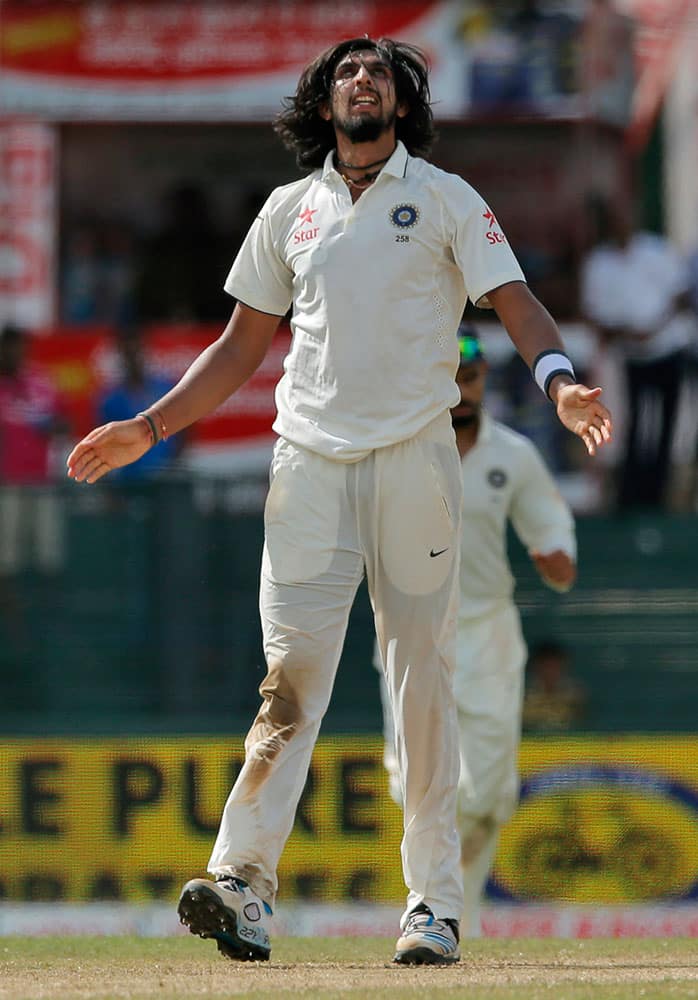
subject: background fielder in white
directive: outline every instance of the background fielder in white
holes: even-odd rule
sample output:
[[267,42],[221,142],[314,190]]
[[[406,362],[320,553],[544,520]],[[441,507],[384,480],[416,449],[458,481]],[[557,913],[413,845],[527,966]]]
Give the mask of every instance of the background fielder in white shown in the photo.
[[[520,738],[524,667],[527,653],[513,596],[515,583],[506,554],[506,527],[509,519],[544,581],[557,590],[568,590],[576,577],[576,542],[573,516],[535,446],[527,439],[493,419],[481,408],[487,369],[478,337],[464,324],[459,331],[460,365],[457,377],[462,401],[452,412],[461,462],[464,497],[460,549],[460,586],[456,664],[454,682],[461,766],[458,801],[458,820],[465,901],[461,930],[464,936],[480,935],[480,902],[494,856],[501,825],[511,816],[518,798],[517,756]],[[401,801],[394,745],[393,722],[384,679],[380,677],[385,726],[384,759],[394,800]],[[376,646],[376,665],[380,670],[380,656]]]

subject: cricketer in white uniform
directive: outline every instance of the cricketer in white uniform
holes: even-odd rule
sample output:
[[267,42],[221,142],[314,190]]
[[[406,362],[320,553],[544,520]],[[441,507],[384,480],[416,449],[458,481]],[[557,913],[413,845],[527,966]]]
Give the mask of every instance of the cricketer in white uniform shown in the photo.
[[[576,542],[573,516],[533,442],[489,417],[482,407],[487,367],[479,339],[469,327],[462,325],[458,337],[461,360],[457,376],[462,401],[451,411],[460,455],[464,494],[460,546],[459,596],[456,663],[454,685],[461,766],[459,786],[457,823],[460,838],[465,900],[461,932],[470,937],[480,935],[480,902],[494,856],[500,827],[511,816],[518,799],[517,755],[520,741],[524,670],[527,652],[513,595],[515,584],[506,552],[506,523],[510,521],[545,583],[557,590],[568,590],[576,577]],[[395,755],[394,725],[384,679],[381,673],[381,694],[384,708],[385,736],[384,758],[393,798],[400,803],[399,765]],[[376,666],[382,668],[377,651]]]
[[246,739],[246,760],[224,809],[208,869],[215,877],[188,881],[180,897],[179,914],[192,933],[214,938],[224,955],[240,960],[269,958],[268,920],[277,892],[277,862],[289,834],[320,724],[328,704],[356,589],[366,574],[395,714],[404,813],[403,866],[408,895],[394,960],[402,964],[458,961],[458,921],[464,904],[455,813],[459,770],[456,711],[453,699],[461,493],[460,468],[449,409],[458,402],[456,330],[467,299],[492,305],[539,383],[555,400],[560,421],[583,438],[591,454],[610,437],[610,414],[598,400],[601,390],[578,385],[553,320],[530,292],[494,214],[470,185],[413,154],[427,151],[434,136],[425,57],[406,43],[356,38],[332,47],[306,68],[276,127],[309,176],[273,191],[251,228],[225,284],[238,301],[224,333],[198,357],[174,389],[134,419],[96,428],[68,457],[68,475],[88,483],[138,457],[162,436],[187,426],[226,400],[260,364],[284,315],[292,305],[292,344],[276,394],[276,443],[266,510],[259,605],[268,673],[260,688],[263,704]]

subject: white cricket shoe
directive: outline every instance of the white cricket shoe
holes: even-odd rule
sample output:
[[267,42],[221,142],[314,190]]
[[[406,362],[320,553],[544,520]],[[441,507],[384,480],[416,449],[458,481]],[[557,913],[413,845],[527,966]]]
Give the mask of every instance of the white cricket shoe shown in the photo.
[[192,879],[183,887],[177,910],[181,923],[185,924],[193,934],[216,940],[219,951],[228,958],[240,961],[265,961],[269,959],[271,950],[269,935],[266,923],[272,912],[271,907],[257,896],[243,880],[227,875],[214,881],[203,878]]
[[402,929],[402,933],[396,944],[396,951],[393,961],[399,964],[413,965],[454,963],[460,961],[459,940],[459,928],[458,921],[451,919],[436,919],[430,909],[423,904],[419,904],[408,916]]

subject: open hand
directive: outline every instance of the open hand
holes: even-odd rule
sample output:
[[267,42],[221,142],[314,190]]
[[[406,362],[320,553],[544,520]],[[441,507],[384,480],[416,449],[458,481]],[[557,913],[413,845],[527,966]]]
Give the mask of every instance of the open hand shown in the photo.
[[134,418],[128,420],[112,422],[94,429],[74,447],[67,460],[68,476],[79,482],[94,483],[111,470],[132,463],[142,456],[151,447],[151,437],[145,420]]
[[565,551],[559,549],[545,554],[535,551],[530,552],[532,561],[544,582],[553,589],[559,592],[566,592],[572,587],[576,579],[576,564]]
[[557,394],[556,404],[558,416],[563,425],[582,439],[590,455],[595,455],[597,448],[611,441],[612,425],[611,413],[599,400],[602,391],[599,387],[590,389],[580,384],[562,385]]

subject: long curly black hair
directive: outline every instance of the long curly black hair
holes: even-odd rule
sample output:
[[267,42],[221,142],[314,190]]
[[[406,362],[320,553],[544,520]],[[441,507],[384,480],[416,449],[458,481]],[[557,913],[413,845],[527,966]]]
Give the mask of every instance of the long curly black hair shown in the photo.
[[391,66],[394,78],[397,102],[405,102],[409,109],[406,116],[396,118],[396,137],[401,140],[411,155],[428,155],[436,135],[433,122],[428,77],[429,68],[425,54],[416,46],[386,38],[375,40],[365,37],[346,40],[326,50],[307,66],[301,76],[294,96],[285,98],[283,104],[284,109],[274,121],[273,128],[288,149],[295,153],[298,166],[302,168],[316,168],[322,165],[328,152],[337,146],[332,122],[322,119],[318,110],[321,103],[330,100],[333,77],[336,66],[349,52],[374,50]]

